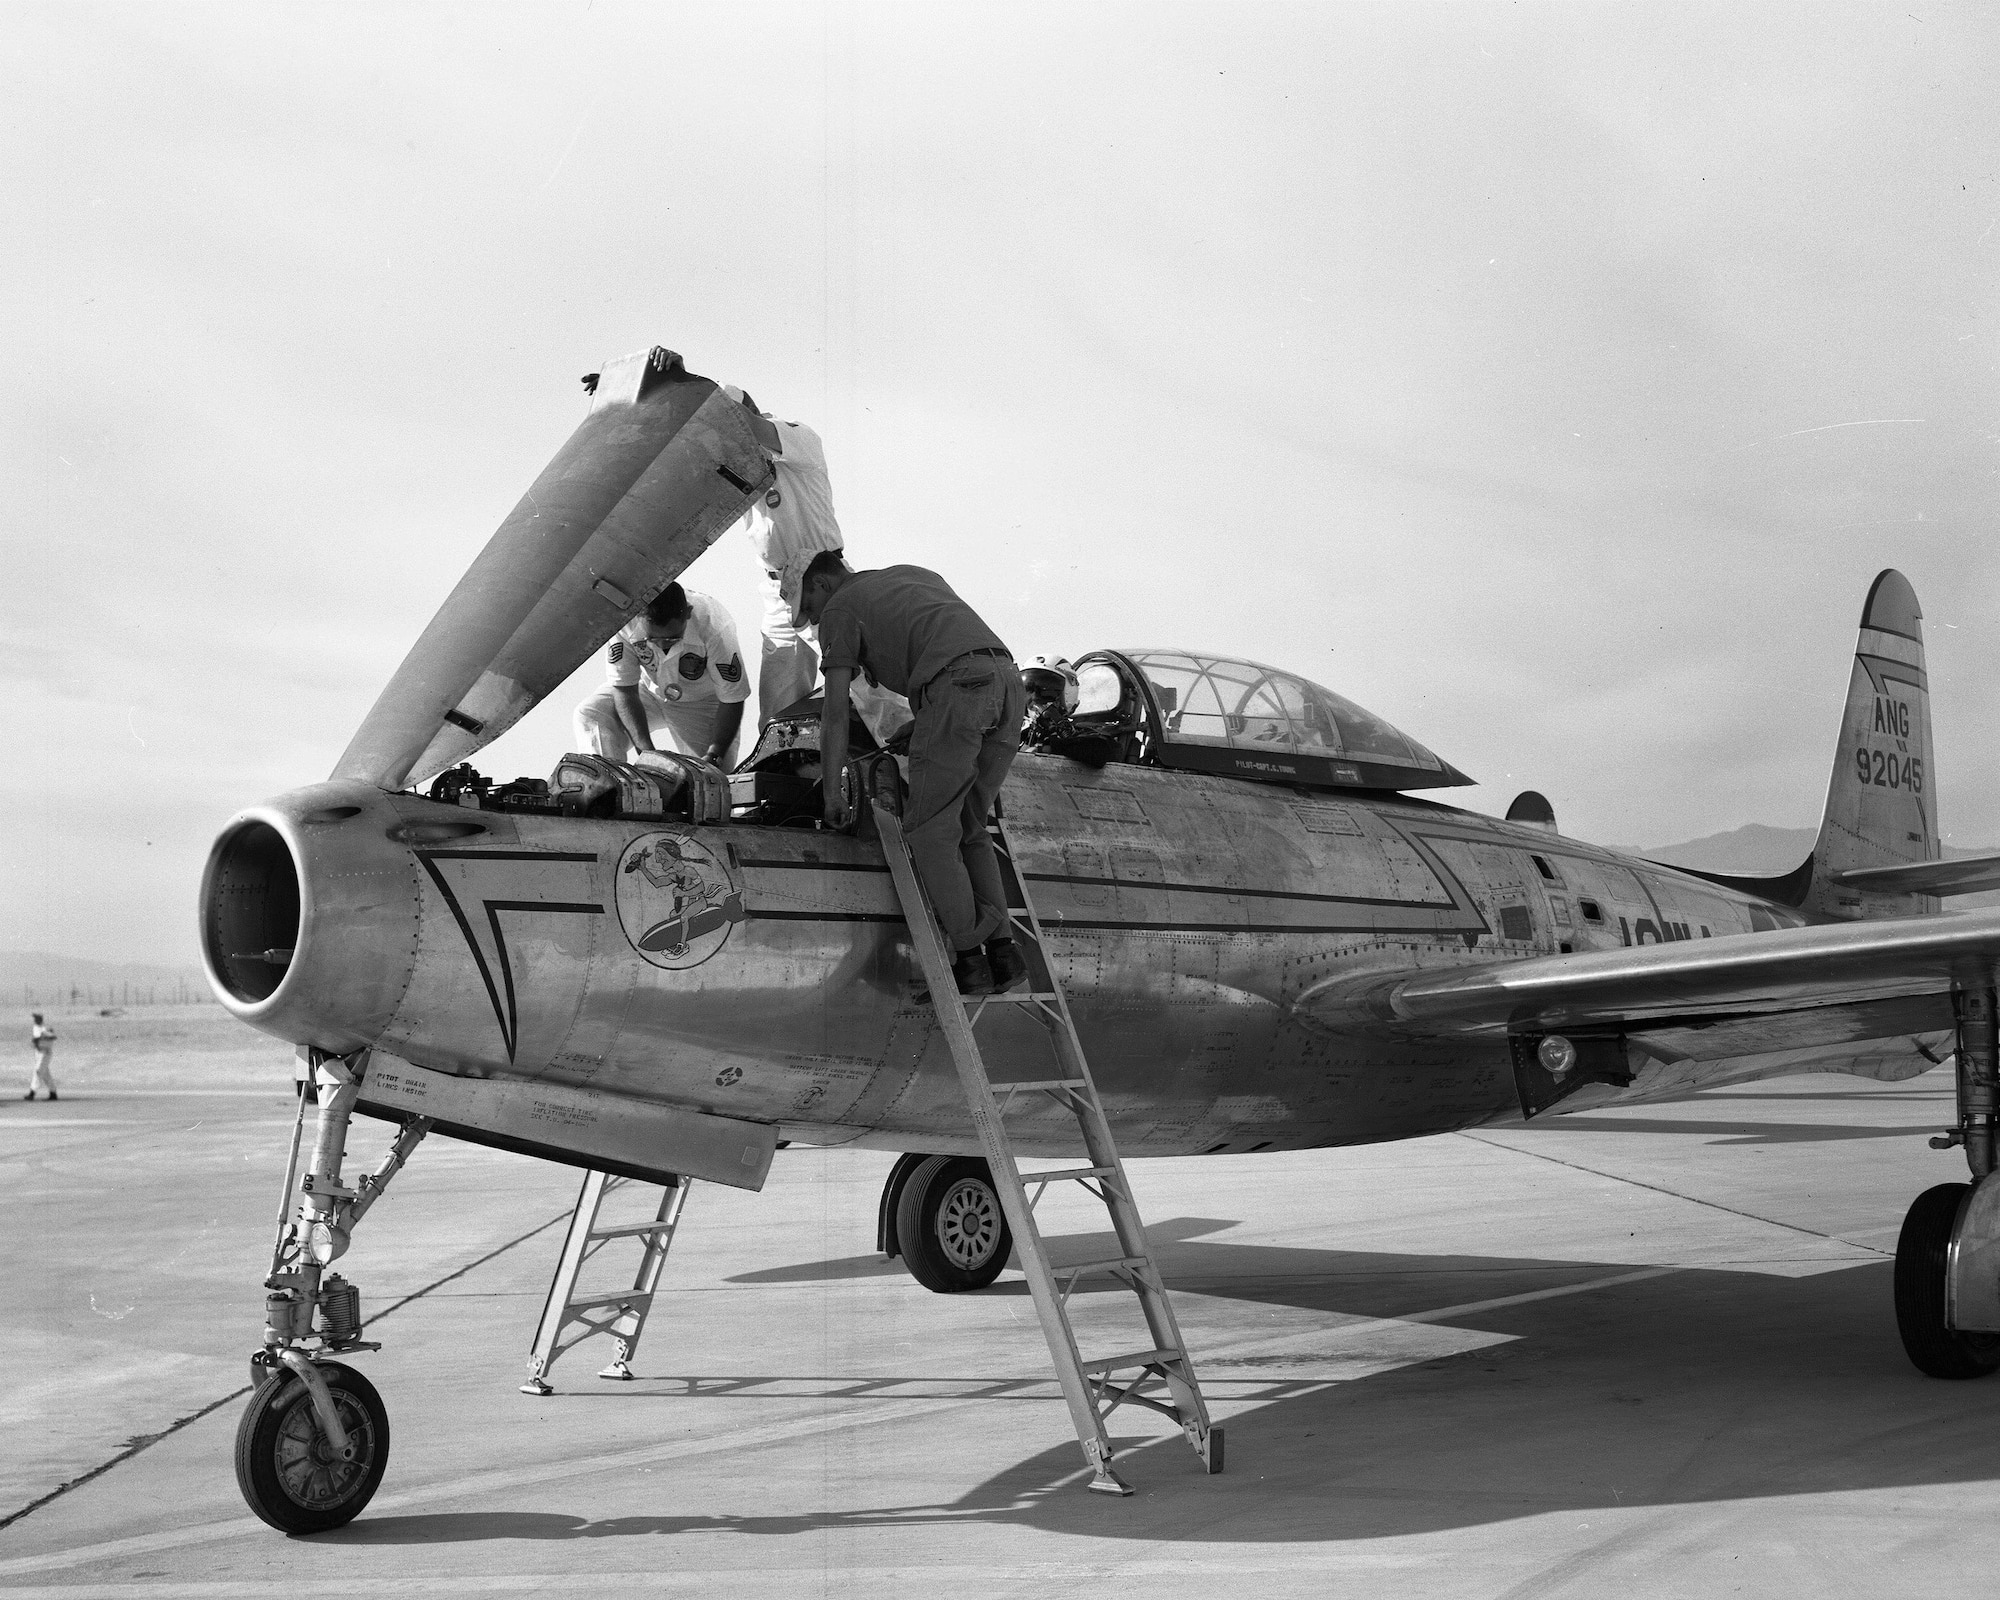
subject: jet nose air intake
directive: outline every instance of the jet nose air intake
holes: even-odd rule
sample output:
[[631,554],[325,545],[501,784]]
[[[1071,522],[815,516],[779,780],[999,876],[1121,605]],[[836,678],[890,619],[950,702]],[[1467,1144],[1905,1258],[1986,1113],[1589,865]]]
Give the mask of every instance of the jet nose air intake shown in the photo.
[[220,1003],[246,1023],[289,1041],[343,1055],[378,1039],[400,1002],[414,968],[419,889],[412,854],[392,836],[401,822],[391,797],[365,784],[322,784],[279,797],[231,818],[213,845],[200,889],[199,915],[204,964]]
[[209,973],[217,988],[239,1003],[253,1005],[267,1000],[282,982],[295,952],[299,927],[300,891],[294,860],[282,834],[270,823],[252,818],[231,826],[215,843],[202,891],[203,948]]

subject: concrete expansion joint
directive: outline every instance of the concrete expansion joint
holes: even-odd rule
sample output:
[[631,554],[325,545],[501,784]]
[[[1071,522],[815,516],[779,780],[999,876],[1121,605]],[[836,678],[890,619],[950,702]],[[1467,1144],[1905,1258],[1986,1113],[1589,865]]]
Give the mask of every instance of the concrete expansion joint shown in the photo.
[[1860,1243],[1840,1235],[1827,1233],[1763,1216],[1624,1175],[1607,1172],[1540,1152],[1528,1150],[1461,1129],[1455,1131],[1457,1136],[1494,1148],[1560,1166],[1618,1184],[1645,1190],[1777,1228],[1836,1243],[1886,1258],[1893,1258],[1895,1252]]

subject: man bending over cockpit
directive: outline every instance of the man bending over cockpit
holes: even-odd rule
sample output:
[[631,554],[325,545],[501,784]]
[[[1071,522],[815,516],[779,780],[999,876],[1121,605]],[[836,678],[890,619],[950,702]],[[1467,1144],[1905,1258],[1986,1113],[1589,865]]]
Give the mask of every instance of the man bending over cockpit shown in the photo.
[[1018,749],[1027,696],[1009,650],[940,576],[918,566],[850,572],[836,553],[816,556],[803,575],[801,615],[818,628],[826,686],[820,748],[827,820],[837,827],[848,821],[839,781],[847,750],[850,682],[857,672],[908,700],[915,714],[903,828],[919,874],[955,953],[954,978],[961,994],[980,994],[1010,989],[1025,977],[1025,963],[1011,936],[1002,881],[985,823]]
[[675,583],[670,584],[606,648],[607,683],[577,707],[573,721],[579,746],[616,761],[656,750],[657,741],[726,769],[731,764],[749,690],[732,617],[719,602]]

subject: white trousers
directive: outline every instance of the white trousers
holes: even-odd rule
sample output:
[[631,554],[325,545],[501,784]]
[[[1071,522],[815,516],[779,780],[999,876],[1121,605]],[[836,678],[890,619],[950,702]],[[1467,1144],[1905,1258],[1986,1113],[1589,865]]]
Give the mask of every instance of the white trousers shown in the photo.
[[43,1092],[53,1095],[57,1090],[50,1071],[50,1062],[52,1055],[52,1049],[47,1047],[37,1047],[36,1052],[37,1059],[30,1086],[30,1093]]
[[[654,745],[702,758],[713,739],[719,702],[712,699],[692,702],[668,702],[657,695],[643,682],[637,689]],[[616,693],[612,685],[605,685],[578,706],[572,720],[578,748],[613,760],[627,761],[634,749],[618,713]],[[720,763],[726,772],[735,762],[737,741],[733,741]]]
[[760,730],[779,712],[813,694],[818,675],[816,630],[802,629],[794,625],[792,608],[782,594],[779,575],[766,569],[763,574],[764,612],[762,624],[763,635],[758,688]]

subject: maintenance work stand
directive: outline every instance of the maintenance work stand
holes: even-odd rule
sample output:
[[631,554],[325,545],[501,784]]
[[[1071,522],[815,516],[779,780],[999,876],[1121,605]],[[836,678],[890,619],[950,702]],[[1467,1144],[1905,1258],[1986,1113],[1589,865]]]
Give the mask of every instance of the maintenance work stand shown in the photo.
[[[588,1338],[603,1334],[615,1340],[615,1359],[597,1374],[602,1379],[630,1381],[635,1377],[630,1366],[654,1301],[660,1276],[692,1184],[685,1176],[660,1187],[660,1198],[650,1220],[620,1223],[603,1220],[605,1201],[622,1188],[656,1186],[590,1169],[585,1175],[534,1340],[522,1393],[544,1397],[554,1392],[546,1377],[557,1358]],[[578,1295],[578,1284],[586,1266],[610,1241],[629,1240],[642,1246],[630,1290]]]

